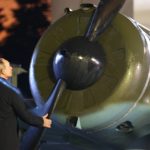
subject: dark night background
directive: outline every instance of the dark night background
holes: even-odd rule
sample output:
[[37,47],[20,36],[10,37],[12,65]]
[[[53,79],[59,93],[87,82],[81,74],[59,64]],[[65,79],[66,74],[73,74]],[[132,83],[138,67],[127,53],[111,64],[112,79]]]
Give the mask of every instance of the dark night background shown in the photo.
[[[50,25],[51,19],[51,11],[50,13],[51,0],[11,0],[7,1],[3,0],[0,5],[0,57],[3,57],[7,59],[12,63],[18,65],[20,65],[28,72],[31,59],[34,48],[36,45],[41,36],[45,30]],[[26,97],[30,97],[31,95],[29,89],[28,73],[23,73],[19,75],[18,80],[18,86]]]

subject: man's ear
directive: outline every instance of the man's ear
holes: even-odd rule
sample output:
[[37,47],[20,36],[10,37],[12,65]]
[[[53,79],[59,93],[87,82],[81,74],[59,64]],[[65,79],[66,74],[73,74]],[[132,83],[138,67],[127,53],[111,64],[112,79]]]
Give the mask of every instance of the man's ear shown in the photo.
[[4,75],[5,75],[5,69],[4,68],[0,70],[2,71],[0,73]]
[[2,73],[2,68],[0,68],[0,76]]

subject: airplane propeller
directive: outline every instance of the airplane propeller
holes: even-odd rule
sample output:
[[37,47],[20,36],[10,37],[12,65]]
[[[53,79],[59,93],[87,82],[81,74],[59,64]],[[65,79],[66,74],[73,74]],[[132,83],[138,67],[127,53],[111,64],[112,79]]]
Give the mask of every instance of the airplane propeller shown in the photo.
[[[105,57],[104,49],[96,40],[97,37],[104,32],[104,31],[110,24],[115,16],[118,12],[126,0],[101,0],[98,5],[91,19],[88,27],[86,32],[85,32],[84,36],[78,36],[71,38],[60,45],[53,56],[53,60],[52,64],[53,64],[54,81],[56,81],[56,84],[51,93],[45,104],[42,99],[38,93],[38,89],[37,84],[33,85],[37,91],[37,96],[36,103],[38,107],[35,110],[36,114],[41,116],[48,112],[50,117],[52,113],[56,106],[57,102],[65,90],[65,89],[72,90],[82,90],[87,88],[95,83],[101,76],[105,67],[104,67],[106,62]],[[22,140],[21,146],[21,150],[33,150],[37,145],[45,129],[43,128],[34,127],[30,126],[24,136]],[[32,59],[30,71],[31,76],[33,75],[33,71],[34,63],[37,54],[36,51]],[[41,65],[42,68],[42,62]]]

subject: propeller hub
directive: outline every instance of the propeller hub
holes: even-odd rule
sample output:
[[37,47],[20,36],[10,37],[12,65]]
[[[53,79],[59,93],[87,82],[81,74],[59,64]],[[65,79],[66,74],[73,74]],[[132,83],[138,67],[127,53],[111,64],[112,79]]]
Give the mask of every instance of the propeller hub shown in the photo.
[[58,48],[57,52],[54,57],[53,63],[53,67],[54,75],[57,80],[59,79],[63,79],[66,83],[68,89],[77,90],[85,89],[97,81],[103,71],[105,62],[103,49],[98,42],[94,41],[92,42],[87,39],[83,37],[76,37],[71,39],[70,39],[65,42]]

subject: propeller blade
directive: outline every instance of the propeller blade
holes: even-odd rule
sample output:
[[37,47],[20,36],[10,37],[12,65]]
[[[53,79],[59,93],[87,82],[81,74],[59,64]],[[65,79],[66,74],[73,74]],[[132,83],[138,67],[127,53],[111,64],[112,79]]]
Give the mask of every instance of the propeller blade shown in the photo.
[[[55,108],[56,104],[60,97],[66,86],[66,85],[64,81],[60,79],[56,84],[46,103],[45,102],[44,106],[37,110],[37,112],[39,116],[43,116],[44,114],[48,113],[49,117],[50,116]],[[42,135],[45,130],[45,128],[41,127],[36,127],[30,126],[24,135],[22,139],[20,149],[23,150],[32,150],[36,148],[40,139],[42,136]]]
[[100,1],[92,17],[91,22],[86,33],[85,32],[85,37],[89,39],[89,41],[93,41],[94,39],[106,29],[113,19],[123,5],[125,1],[126,0],[100,0]]

